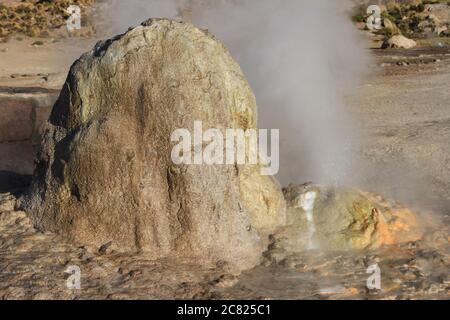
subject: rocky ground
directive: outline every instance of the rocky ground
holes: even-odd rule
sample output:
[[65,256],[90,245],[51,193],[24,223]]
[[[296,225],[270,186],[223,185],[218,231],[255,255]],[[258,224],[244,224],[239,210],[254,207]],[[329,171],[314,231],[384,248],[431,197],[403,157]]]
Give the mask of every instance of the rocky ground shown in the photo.
[[[176,260],[151,260],[142,255],[126,255],[117,253],[104,246],[95,251],[68,243],[54,234],[36,232],[25,212],[14,211],[14,197],[2,193],[0,200],[0,299],[220,299],[448,299],[450,295],[448,228],[439,231],[433,230],[421,240],[367,252],[328,252],[312,251],[294,254],[280,251],[270,246],[262,264],[238,276],[228,273],[224,265],[198,266],[194,261]],[[382,290],[367,290],[366,283],[368,278],[367,267],[377,263],[381,270]],[[69,290],[66,285],[69,275],[64,272],[73,264],[81,268],[81,290]],[[442,223],[448,226],[450,221],[447,215]]]
[[[446,47],[426,47],[409,50],[373,50],[372,76],[363,81],[357,95],[348,98],[348,107],[365,129],[367,139],[362,155],[370,164],[370,172],[374,173],[363,185],[368,190],[379,190],[420,209],[434,220],[420,240],[385,245],[381,249],[347,252],[310,250],[305,252],[292,252],[278,237],[271,237],[269,246],[260,265],[237,276],[230,273],[226,265],[198,266],[195,261],[166,259],[155,261],[144,255],[125,255],[114,251],[107,245],[97,248],[89,248],[69,243],[54,233],[42,233],[34,229],[26,213],[17,210],[16,198],[29,182],[29,178],[2,172],[0,176],[0,299],[265,299],[450,299],[450,247],[449,243],[450,209],[450,117],[448,84],[450,80],[450,50]],[[95,39],[69,39],[53,41],[45,37],[41,39],[18,39],[11,36],[8,42],[0,44],[0,84],[3,94],[24,95],[17,88],[32,94],[35,87],[47,90],[58,90],[61,86],[70,63],[82,52],[91,47]],[[370,290],[366,288],[367,268],[377,263],[381,271],[382,290]],[[69,290],[65,284],[69,276],[65,271],[73,264],[81,268],[81,290]],[[389,175],[394,175],[397,179],[384,179]],[[6,141],[7,147],[11,147],[11,141]]]

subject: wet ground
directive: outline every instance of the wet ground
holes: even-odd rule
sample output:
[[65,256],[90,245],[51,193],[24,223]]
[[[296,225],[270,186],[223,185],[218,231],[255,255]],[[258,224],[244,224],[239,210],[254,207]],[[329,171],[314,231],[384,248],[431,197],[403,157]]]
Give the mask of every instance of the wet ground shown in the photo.
[[[145,255],[126,255],[110,251],[107,246],[93,250],[67,243],[55,234],[36,232],[25,212],[14,211],[15,197],[3,193],[0,197],[0,299],[216,299],[450,299],[450,262],[449,229],[444,227],[428,232],[423,240],[396,245],[373,251],[357,252],[328,252],[312,251],[294,254],[270,247],[260,265],[237,276],[227,272],[224,265],[199,266],[193,261],[167,259],[156,261],[146,259]],[[81,278],[81,289],[70,289],[67,284],[70,275],[65,272],[72,266],[79,267]],[[382,290],[368,289],[368,280],[374,273],[366,273],[371,266],[378,266]],[[440,226],[449,226],[450,217],[445,216]]]

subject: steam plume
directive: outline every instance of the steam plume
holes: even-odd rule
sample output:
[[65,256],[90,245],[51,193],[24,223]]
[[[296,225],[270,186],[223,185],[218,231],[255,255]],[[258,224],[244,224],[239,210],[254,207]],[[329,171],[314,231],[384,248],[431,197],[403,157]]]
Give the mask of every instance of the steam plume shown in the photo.
[[344,98],[366,67],[366,56],[355,30],[346,14],[347,2],[327,0],[311,1],[285,0],[177,0],[131,0],[127,1],[114,1],[108,17],[113,23],[114,33],[123,32],[129,27],[138,24],[149,17],[161,17],[176,18],[181,13],[199,27],[208,29],[224,42],[243,69],[255,93],[259,108],[259,127],[264,128],[279,128],[281,132],[280,160],[281,164],[279,178],[283,184],[309,181],[338,184],[354,183],[354,161],[360,135],[345,109]]

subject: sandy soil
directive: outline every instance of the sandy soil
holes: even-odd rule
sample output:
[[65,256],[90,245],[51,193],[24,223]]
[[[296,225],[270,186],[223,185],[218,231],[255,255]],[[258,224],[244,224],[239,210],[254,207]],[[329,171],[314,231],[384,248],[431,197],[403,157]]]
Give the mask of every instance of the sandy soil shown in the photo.
[[[96,39],[89,39],[71,38],[59,40],[17,37],[5,43],[0,43],[0,87],[35,87],[55,89],[60,89],[64,82],[71,64],[83,53],[91,49],[97,41]],[[36,43],[40,44],[42,41],[42,45],[36,45]]]

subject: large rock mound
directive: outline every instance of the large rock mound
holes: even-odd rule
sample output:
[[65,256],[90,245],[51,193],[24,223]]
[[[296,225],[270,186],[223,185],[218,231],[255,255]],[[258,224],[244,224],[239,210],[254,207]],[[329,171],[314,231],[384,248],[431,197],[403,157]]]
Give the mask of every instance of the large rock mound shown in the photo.
[[31,188],[21,200],[22,207],[30,213],[37,228],[61,234],[76,242],[98,247],[111,242],[115,250],[148,252],[156,258],[170,256],[194,257],[206,261],[224,261],[238,268],[247,268],[257,263],[263,249],[264,238],[284,222],[285,205],[282,193],[277,183],[268,177],[261,176],[258,166],[194,165],[174,165],[171,159],[171,135],[177,128],[186,128],[193,131],[194,121],[202,120],[204,129],[211,128],[256,128],[256,105],[255,98],[239,67],[221,43],[208,33],[189,24],[161,19],[152,19],[114,39],[100,43],[90,52],[82,56],[72,67],[66,83],[49,120]]

